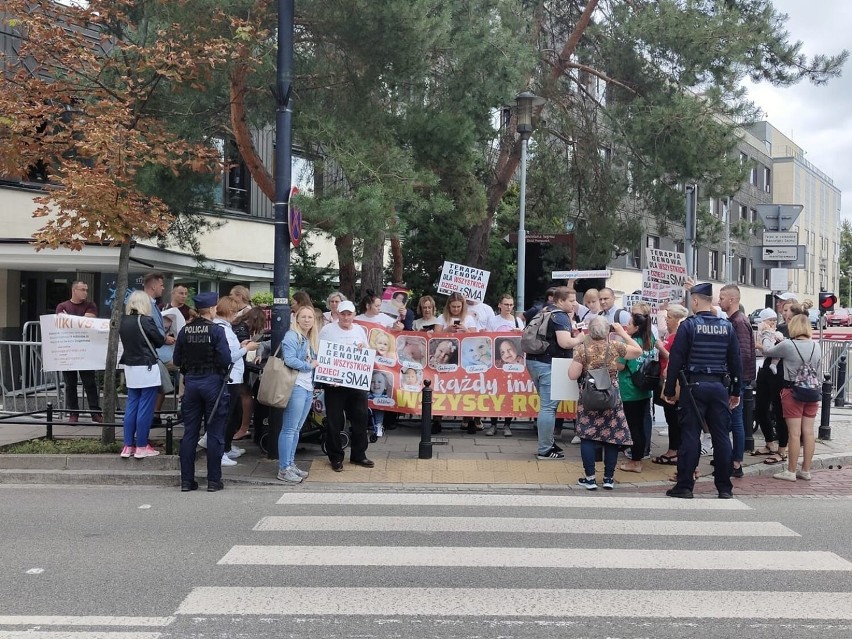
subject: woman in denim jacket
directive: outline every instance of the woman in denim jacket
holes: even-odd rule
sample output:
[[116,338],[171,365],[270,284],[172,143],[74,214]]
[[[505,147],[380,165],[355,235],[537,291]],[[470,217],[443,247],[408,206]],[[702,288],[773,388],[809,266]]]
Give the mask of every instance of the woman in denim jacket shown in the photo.
[[300,431],[312,404],[313,398],[313,376],[317,361],[318,337],[319,331],[316,325],[314,309],[310,306],[302,306],[296,313],[293,326],[286,332],[282,343],[284,364],[290,368],[299,371],[292,393],[283,414],[283,423],[278,442],[279,460],[279,470],[277,478],[282,481],[300,484],[309,473],[295,466],[294,457]]

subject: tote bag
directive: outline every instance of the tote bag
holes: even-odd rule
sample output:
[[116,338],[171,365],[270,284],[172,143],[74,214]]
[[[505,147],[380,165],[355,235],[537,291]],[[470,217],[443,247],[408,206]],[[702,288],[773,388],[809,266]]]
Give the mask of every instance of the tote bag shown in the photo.
[[278,356],[281,346],[279,345],[272,357],[268,359],[263,369],[257,394],[258,403],[275,408],[285,408],[292,394],[298,374],[296,370],[289,368]]

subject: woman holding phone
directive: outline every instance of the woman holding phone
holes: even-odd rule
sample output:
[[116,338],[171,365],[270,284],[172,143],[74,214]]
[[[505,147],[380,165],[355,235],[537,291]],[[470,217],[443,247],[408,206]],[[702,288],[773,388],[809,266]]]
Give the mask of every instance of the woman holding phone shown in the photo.
[[445,305],[443,313],[437,317],[437,332],[448,333],[477,332],[477,326],[476,321],[467,311],[467,306],[465,302],[465,298],[459,293],[452,293],[449,297]]

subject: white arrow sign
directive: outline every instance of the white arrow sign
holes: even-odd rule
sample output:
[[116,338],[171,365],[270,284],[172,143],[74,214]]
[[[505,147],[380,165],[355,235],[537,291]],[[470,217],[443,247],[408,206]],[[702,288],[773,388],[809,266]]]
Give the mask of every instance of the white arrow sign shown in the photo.
[[763,260],[768,261],[795,261],[798,256],[798,250],[796,246],[767,246],[765,244],[762,248]]

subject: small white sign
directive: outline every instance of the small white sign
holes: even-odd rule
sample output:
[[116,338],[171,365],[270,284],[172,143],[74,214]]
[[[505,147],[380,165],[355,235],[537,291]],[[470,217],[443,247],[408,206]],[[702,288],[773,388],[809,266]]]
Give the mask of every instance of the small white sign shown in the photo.
[[788,291],[789,286],[788,275],[788,269],[784,268],[772,268],[770,271],[770,287],[772,291],[780,291],[784,292]]
[[795,232],[771,232],[765,231],[763,235],[763,244],[767,246],[797,246],[798,242],[798,234]]
[[762,259],[767,262],[776,261],[796,261],[798,256],[798,250],[797,246],[768,246],[764,245],[762,248]]
[[108,343],[110,319],[84,317],[60,313],[53,315],[44,315],[40,317],[42,340],[42,368],[45,372],[85,370],[104,370]]
[[455,263],[445,261],[437,289],[437,293],[448,294],[457,292],[461,294],[468,300],[483,302],[489,278],[491,272]]
[[362,390],[369,390],[372,375],[376,352],[375,350],[323,340],[320,340],[317,359],[319,363],[315,370],[314,382],[335,385]]
[[568,377],[568,370],[574,359],[562,358],[553,358],[551,374],[552,383],[550,396],[552,400],[560,400],[577,401],[579,398],[579,389],[577,380],[570,380]]
[[583,270],[553,271],[552,274],[552,279],[555,280],[564,279],[568,280],[575,279],[606,279],[610,278],[612,274],[611,270],[607,269],[605,270]]

